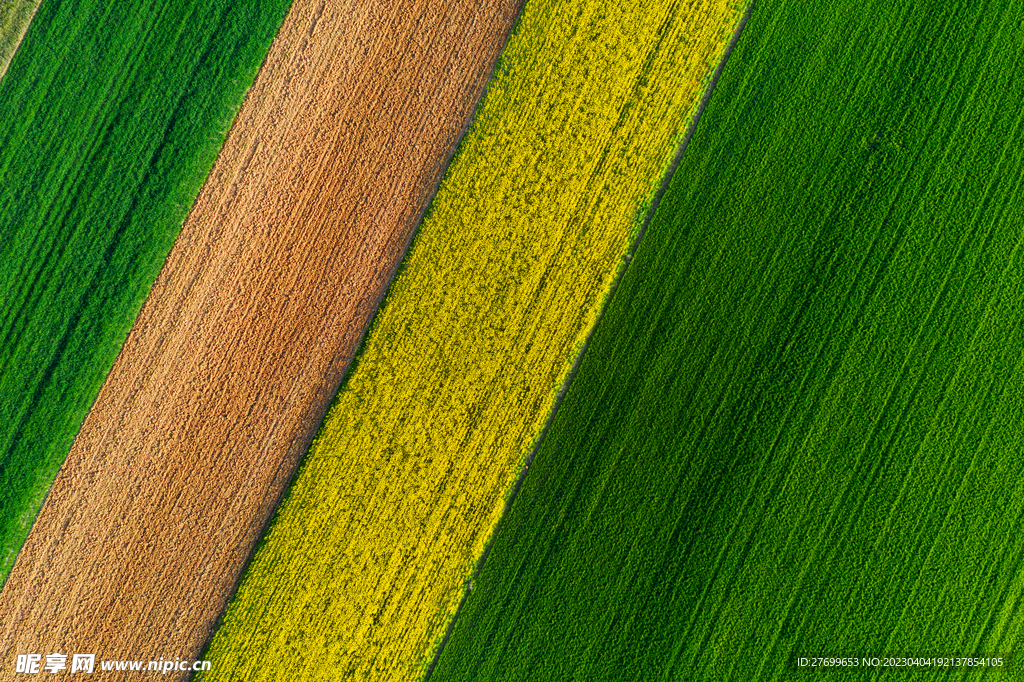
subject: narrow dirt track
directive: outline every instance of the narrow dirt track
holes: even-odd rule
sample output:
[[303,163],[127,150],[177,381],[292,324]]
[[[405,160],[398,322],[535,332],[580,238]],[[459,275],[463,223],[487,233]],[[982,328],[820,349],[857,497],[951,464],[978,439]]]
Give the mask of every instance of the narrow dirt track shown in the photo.
[[[519,0],[432,2],[420,0],[296,0],[132,332],[82,428],[0,596],[0,679],[12,679],[16,653],[41,653],[78,653],[94,653],[101,679],[138,679],[138,673],[100,673],[100,659],[197,658],[232,592],[243,567],[321,419],[473,111],[519,9]],[[188,673],[175,673],[160,679],[183,679]]]
[[27,30],[39,6],[39,0],[0,0],[0,79],[1,81]]

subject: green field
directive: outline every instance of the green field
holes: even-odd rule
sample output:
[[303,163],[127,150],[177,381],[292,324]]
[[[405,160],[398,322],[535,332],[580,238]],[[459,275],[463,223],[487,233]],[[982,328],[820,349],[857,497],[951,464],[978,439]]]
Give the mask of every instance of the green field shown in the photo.
[[[602,319],[576,377],[477,576],[430,682],[480,680],[742,680],[904,677],[899,671],[864,668],[845,675],[795,670],[798,656],[993,655],[1012,653],[1023,622],[1020,570],[1024,561],[1024,215],[1024,5],[1005,1],[761,0],[754,11],[657,214]],[[927,669],[922,679],[1002,677],[995,668]]]
[[249,1],[47,0],[40,7],[0,87],[0,469],[0,579],[6,576],[46,492],[161,266],[289,5],[288,0]]

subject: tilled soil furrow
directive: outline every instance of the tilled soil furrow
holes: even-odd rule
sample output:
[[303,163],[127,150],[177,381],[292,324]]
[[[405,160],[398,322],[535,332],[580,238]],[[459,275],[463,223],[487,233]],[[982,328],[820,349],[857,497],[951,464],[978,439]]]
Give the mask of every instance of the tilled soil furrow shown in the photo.
[[[412,0],[298,0],[291,10],[162,271],[53,486],[0,597],[0,649],[16,653],[94,653],[100,659],[197,659],[233,589],[239,574],[320,421],[442,175],[520,8],[515,0],[464,1],[434,7]],[[104,679],[129,679],[134,673],[105,673]],[[14,674],[5,663],[3,680]]]

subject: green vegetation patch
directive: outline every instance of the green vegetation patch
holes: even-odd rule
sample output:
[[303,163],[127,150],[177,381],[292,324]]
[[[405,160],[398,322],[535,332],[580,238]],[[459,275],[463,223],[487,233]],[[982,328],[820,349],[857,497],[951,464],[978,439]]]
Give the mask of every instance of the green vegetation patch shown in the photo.
[[[1012,652],[1022,627],[1020,572],[1024,558],[1024,139],[1024,5],[1004,1],[764,0],[758,3],[653,222],[597,329],[580,369],[478,576],[430,680],[800,680],[848,674],[798,672],[797,657],[996,656]],[[1001,676],[998,667],[953,667],[932,658],[926,679]],[[851,673],[859,679],[887,678],[897,673],[868,666]]]
[[0,87],[0,381],[0,577],[6,576],[46,492],[167,254],[288,7],[290,1],[210,0],[202,2],[175,0],[47,0],[40,7]]

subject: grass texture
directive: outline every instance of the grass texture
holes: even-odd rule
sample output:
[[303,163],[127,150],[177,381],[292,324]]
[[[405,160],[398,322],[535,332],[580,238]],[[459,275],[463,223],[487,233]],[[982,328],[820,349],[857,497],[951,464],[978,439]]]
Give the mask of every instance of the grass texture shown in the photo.
[[288,2],[129,0],[112,3],[99,0],[46,0],[40,7],[0,88],[0,435],[0,578],[7,575],[47,490],[118,351],[192,203],[287,8]]
[[465,583],[503,509],[504,500],[548,414],[639,226],[637,218],[653,195],[740,14],[735,6],[720,0],[695,1],[687,9],[668,1],[610,7],[588,0],[528,2],[457,155],[352,369],[252,562],[205,657],[214,664],[200,679],[406,680],[418,677],[462,598]]
[[977,679],[1002,678],[1009,668],[932,664],[928,669],[799,671],[794,660],[803,656],[998,656],[1012,652],[1021,635],[1024,529],[1024,196],[1024,79],[1024,7],[1008,1],[766,0],[759,1],[639,250],[615,293],[457,621],[430,681],[596,680]]

